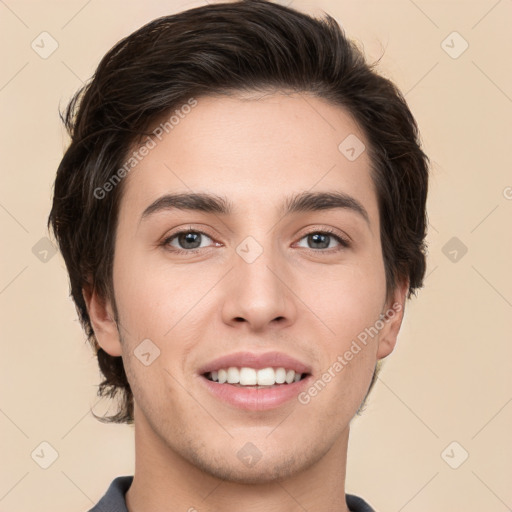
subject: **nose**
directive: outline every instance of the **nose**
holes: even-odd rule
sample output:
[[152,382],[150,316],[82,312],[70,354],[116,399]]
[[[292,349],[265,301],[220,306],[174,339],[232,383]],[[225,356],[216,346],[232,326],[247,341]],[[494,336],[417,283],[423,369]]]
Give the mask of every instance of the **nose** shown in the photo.
[[234,326],[244,324],[246,328],[253,332],[259,332],[269,329],[286,327],[295,322],[297,307],[293,290],[294,286],[292,273],[287,269],[285,259],[276,252],[263,247],[253,239],[246,243],[242,243],[233,254],[233,268],[226,277],[224,285],[224,300],[222,308],[222,318],[225,323]]

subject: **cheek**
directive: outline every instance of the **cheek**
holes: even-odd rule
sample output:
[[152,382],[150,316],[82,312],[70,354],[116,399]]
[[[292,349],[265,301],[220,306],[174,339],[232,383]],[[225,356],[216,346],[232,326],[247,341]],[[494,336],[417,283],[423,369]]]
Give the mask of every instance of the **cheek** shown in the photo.
[[[313,286],[303,286],[304,303],[312,305],[312,309],[326,327],[323,331],[321,353],[321,365],[324,377],[319,376],[320,381],[329,382],[327,391],[318,402],[318,406],[324,400],[327,408],[329,400],[340,406],[335,408],[338,414],[347,403],[357,408],[363,399],[374,370],[378,345],[378,336],[372,328],[379,319],[385,296],[385,279],[383,275],[383,265],[380,269],[377,261],[370,265],[339,269],[330,276],[324,276],[321,280],[318,275]],[[318,389],[322,389],[322,383],[318,383]]]
[[344,414],[352,414],[362,401],[370,382],[374,370],[378,345],[378,334],[371,330],[380,317],[385,288],[372,286],[372,281],[354,273],[350,278],[346,276],[338,281],[326,280],[321,294],[318,289],[304,301],[308,304],[315,304],[313,310],[326,328],[322,330],[325,334],[316,339],[320,361],[321,372],[312,388],[306,391],[311,397],[318,396],[315,407],[332,411],[332,421],[341,425],[347,418]]
[[385,284],[384,271],[377,262],[371,265],[332,268],[327,272],[317,274],[314,279],[302,276],[298,279],[301,283],[301,290],[298,294],[317,316],[327,329],[328,337],[335,343],[342,344],[358,335],[360,331],[372,325],[378,320],[385,297]]
[[[127,359],[126,364],[130,366],[134,382],[142,382],[138,389],[141,396],[144,392],[144,383],[152,382],[154,392],[158,393],[168,386],[173,387],[177,385],[171,377],[183,373],[183,365],[188,353],[196,343],[195,337],[201,329],[201,299],[208,291],[211,285],[202,272],[192,272],[187,265],[176,265],[171,270],[169,262],[132,253],[127,257],[118,261],[114,273],[116,281],[116,298],[121,322],[124,328],[123,337],[123,350]],[[137,348],[141,342],[148,339],[158,348],[152,350],[159,355],[149,367],[145,367],[133,356],[141,351]]]
[[[132,337],[140,335],[146,337],[154,336],[161,338],[170,329],[183,308],[187,296],[194,287],[187,283],[187,273],[184,265],[170,272],[169,264],[141,253],[127,251],[125,247],[120,246],[119,254],[123,254],[114,261],[114,278],[116,297],[120,316],[124,321]],[[190,270],[188,277],[190,279]]]

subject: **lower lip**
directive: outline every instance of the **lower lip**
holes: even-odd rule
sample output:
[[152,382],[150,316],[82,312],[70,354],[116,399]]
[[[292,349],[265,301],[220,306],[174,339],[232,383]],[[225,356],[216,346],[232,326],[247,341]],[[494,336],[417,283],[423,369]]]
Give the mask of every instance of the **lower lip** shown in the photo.
[[240,387],[228,384],[222,384],[212,381],[201,375],[200,379],[211,393],[222,401],[226,402],[235,407],[246,410],[257,411],[262,411],[276,408],[297,397],[302,390],[307,387],[312,376],[310,375],[300,381],[289,384],[276,385],[275,387],[263,388]]

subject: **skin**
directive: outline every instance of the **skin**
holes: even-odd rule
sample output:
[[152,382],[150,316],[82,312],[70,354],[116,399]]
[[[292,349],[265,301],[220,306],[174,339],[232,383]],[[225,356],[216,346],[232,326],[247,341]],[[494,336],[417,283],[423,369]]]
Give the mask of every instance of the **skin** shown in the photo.
[[[276,93],[197,98],[199,104],[157,144],[128,176],[120,208],[113,271],[115,298],[119,314],[119,331],[115,323],[112,305],[88,290],[83,289],[98,342],[107,353],[122,358],[134,394],[136,463],[134,480],[125,497],[129,512],[160,510],[239,511],[241,502],[245,511],[348,511],[345,499],[345,473],[350,423],[366,394],[376,361],[389,355],[394,348],[402,319],[407,283],[400,284],[387,301],[376,192],[370,174],[370,161],[367,151],[351,162],[338,149],[339,143],[352,133],[367,145],[363,134],[345,110],[311,95]],[[197,367],[220,356],[240,350],[259,352],[279,350],[310,364],[316,380],[338,359],[364,329],[375,324],[380,315],[397,302],[402,308],[306,406],[294,399],[271,411],[243,411],[218,400],[200,385]],[[225,195],[236,207],[232,215],[173,210],[158,213],[140,222],[142,211],[164,193],[193,191]],[[284,218],[278,211],[286,195],[306,191],[342,191],[363,204],[370,222],[348,208],[296,213]],[[173,254],[172,249],[190,250],[177,237],[165,246],[159,244],[176,230],[205,231],[196,254]],[[235,250],[248,235],[256,239],[264,251],[253,263],[247,263]],[[134,350],[147,337],[160,349],[160,356],[146,367],[134,355]],[[310,235],[328,228],[352,240],[348,249],[331,237],[328,248],[311,242]],[[236,454],[248,441],[254,444],[263,456],[252,468],[243,464]]]

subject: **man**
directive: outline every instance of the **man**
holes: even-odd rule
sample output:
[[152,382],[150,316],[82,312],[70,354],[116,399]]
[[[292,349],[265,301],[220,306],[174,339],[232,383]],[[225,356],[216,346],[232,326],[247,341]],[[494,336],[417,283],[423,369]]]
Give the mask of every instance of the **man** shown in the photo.
[[345,493],[345,474],[350,423],[372,388],[381,360],[393,352],[407,299],[421,286],[424,274],[428,159],[420,147],[416,124],[401,94],[391,82],[375,73],[331,17],[319,21],[295,10],[261,0],[214,4],[155,20],[118,43],[102,60],[94,77],[69,105],[64,119],[73,139],[58,169],[50,221],[69,271],[72,296],[105,378],[98,394],[120,398],[119,413],[103,421],[135,423],[136,474],[116,478],[93,511],[218,511],[253,510],[340,512],[374,510],[361,498]]

